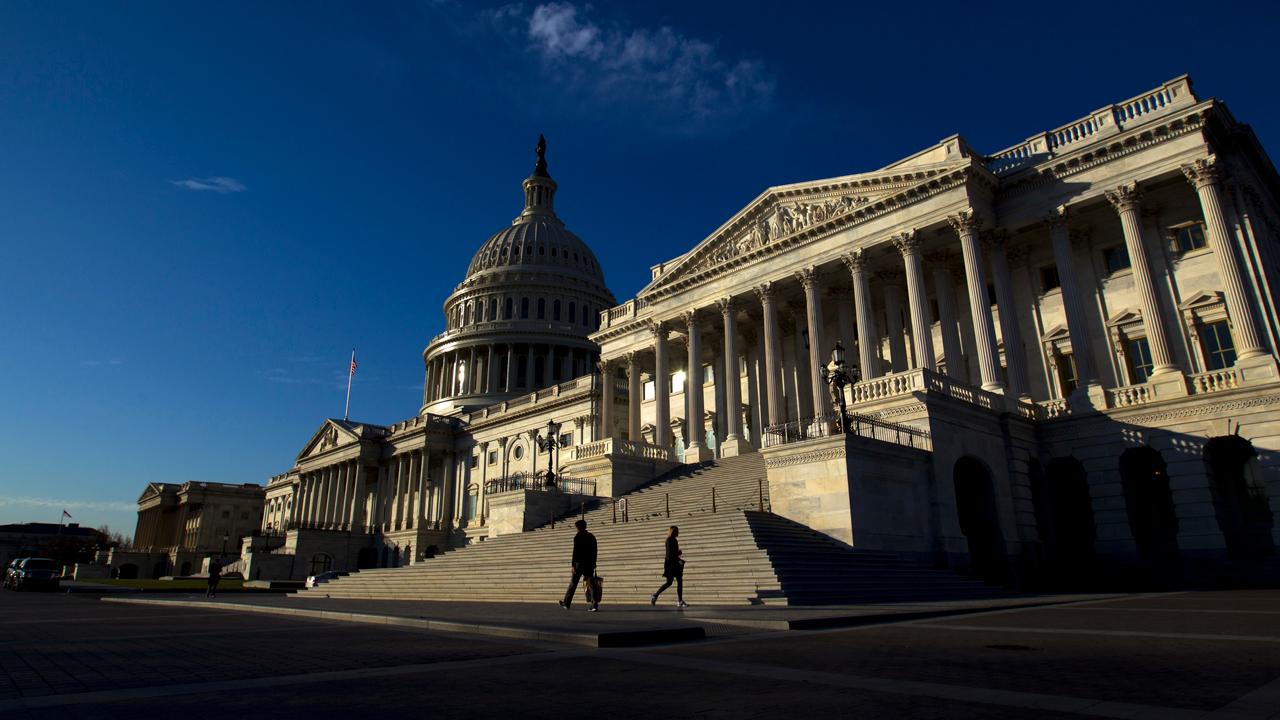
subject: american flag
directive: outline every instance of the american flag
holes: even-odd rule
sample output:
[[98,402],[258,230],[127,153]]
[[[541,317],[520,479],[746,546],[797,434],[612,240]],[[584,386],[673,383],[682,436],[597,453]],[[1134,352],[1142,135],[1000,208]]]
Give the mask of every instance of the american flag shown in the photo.
[[349,371],[349,375],[353,375],[356,371],[357,367],[357,363],[355,359],[354,351],[353,350],[352,358],[350,364]]
[[73,519],[71,514],[63,508],[62,515],[62,516],[66,518]]

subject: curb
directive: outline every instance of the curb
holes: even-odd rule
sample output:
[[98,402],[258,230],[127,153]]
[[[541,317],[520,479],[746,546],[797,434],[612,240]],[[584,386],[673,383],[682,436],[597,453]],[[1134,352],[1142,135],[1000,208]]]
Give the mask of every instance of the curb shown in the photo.
[[267,606],[235,603],[104,597],[100,601],[113,603],[186,607],[321,619],[331,621],[407,627],[443,632],[492,636],[513,639],[563,643],[602,648],[634,647],[701,640],[705,638],[705,631],[701,626],[654,628],[641,630],[609,631],[594,633],[536,630],[509,626],[337,611],[271,607]]

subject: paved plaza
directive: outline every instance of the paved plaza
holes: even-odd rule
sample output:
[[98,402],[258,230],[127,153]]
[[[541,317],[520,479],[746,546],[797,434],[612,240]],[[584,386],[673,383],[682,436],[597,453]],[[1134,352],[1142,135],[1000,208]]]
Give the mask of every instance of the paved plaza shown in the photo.
[[[196,597],[168,597],[169,606],[107,602],[84,595],[0,594],[0,716],[7,718],[134,718],[149,711],[184,717],[349,717],[353,716],[481,718],[514,713],[523,718],[781,717],[830,716],[933,718],[1111,717],[1116,718],[1280,718],[1280,591],[1234,591],[1051,599],[1058,604],[999,608],[940,617],[896,620],[882,611],[866,612],[870,624],[818,630],[780,630],[788,616],[798,625],[821,618],[855,620],[857,609],[698,609],[684,615],[668,608],[608,607],[598,615],[525,605],[398,605],[344,602],[331,609],[404,619],[434,617],[464,625],[539,629],[539,640],[511,639],[481,632],[438,632],[413,626],[339,621],[200,606]],[[695,626],[705,630],[705,640],[616,649],[587,647],[574,637],[595,631]],[[265,602],[295,609],[322,604],[281,598]]]

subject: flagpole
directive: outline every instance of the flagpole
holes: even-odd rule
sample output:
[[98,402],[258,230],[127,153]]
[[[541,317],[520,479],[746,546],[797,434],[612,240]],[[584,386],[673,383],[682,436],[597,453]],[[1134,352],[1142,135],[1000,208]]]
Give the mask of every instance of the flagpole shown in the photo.
[[348,384],[346,396],[346,405],[344,409],[344,421],[347,421],[349,417],[350,394],[355,365],[355,348],[353,348],[349,368]]

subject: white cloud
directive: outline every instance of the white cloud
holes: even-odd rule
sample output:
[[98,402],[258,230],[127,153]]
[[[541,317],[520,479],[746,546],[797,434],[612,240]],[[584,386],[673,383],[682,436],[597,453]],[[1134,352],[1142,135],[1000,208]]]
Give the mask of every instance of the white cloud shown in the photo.
[[138,508],[134,502],[78,500],[22,496],[12,497],[0,496],[0,507],[11,506],[18,506],[57,509],[61,508],[70,511],[75,510],[133,512]]
[[239,181],[233,178],[222,176],[213,176],[205,178],[189,178],[182,180],[176,180],[170,181],[173,185],[196,191],[209,191],[221,194],[237,193],[246,191],[247,187]]
[[692,131],[717,120],[740,118],[746,113],[770,106],[776,85],[764,64],[757,60],[725,58],[714,43],[680,33],[671,27],[643,28],[617,24],[605,26],[588,17],[590,6],[558,1],[536,5],[527,15],[521,5],[508,5],[487,13],[485,19],[500,29],[522,22],[528,47],[563,86],[585,91],[602,101],[638,107],[675,121],[671,126],[678,131]]

